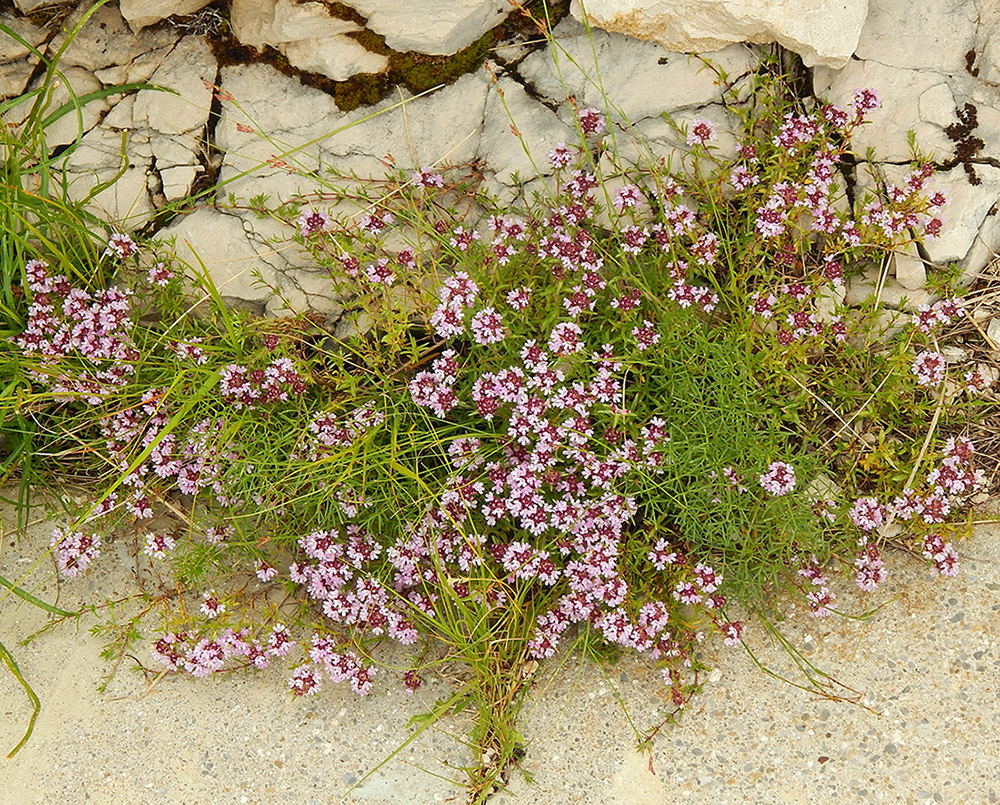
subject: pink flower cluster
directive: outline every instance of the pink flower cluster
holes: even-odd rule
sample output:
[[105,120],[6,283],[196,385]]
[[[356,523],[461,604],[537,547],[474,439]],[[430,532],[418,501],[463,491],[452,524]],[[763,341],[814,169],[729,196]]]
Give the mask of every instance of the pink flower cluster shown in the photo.
[[953,577],[958,575],[959,556],[950,542],[945,542],[941,534],[933,533],[924,537],[923,544],[923,555],[928,559],[933,562],[935,571],[941,576]]
[[827,588],[828,580],[817,558],[814,554],[808,561],[803,561],[797,571],[798,575],[808,580],[813,588],[817,587],[820,589],[811,589],[805,594],[813,617],[825,617],[833,613],[831,607],[835,600],[835,595]]
[[341,626],[357,628],[377,636],[385,635],[407,646],[417,641],[417,633],[412,621],[413,614],[403,610],[412,608],[392,590],[386,588],[373,573],[383,550],[365,529],[351,524],[343,528],[312,532],[298,540],[306,559],[292,563],[289,572],[289,579],[304,586],[310,598],[319,604],[325,616],[332,622]]
[[922,351],[914,359],[911,369],[919,385],[936,386],[945,380],[947,366],[945,357],[938,352]]
[[231,364],[223,368],[220,379],[220,390],[223,398],[233,403],[236,409],[287,401],[290,395],[299,396],[306,391],[306,383],[291,360],[287,358],[276,358],[266,368],[252,370],[238,364]]
[[168,632],[153,642],[150,650],[153,658],[169,671],[176,672],[184,671],[198,678],[203,678],[228,668],[243,667],[267,668],[273,658],[286,656],[294,646],[283,623],[274,625],[264,642],[249,638],[249,630],[243,629],[237,632],[230,628],[224,629],[214,637],[203,637],[199,639],[186,632]]
[[759,476],[759,483],[764,490],[775,496],[782,496],[788,494],[795,488],[796,480],[794,468],[785,462],[777,461],[770,464],[767,472]]
[[99,536],[95,534],[88,535],[78,531],[67,531],[58,528],[54,529],[50,546],[55,549],[55,559],[59,571],[65,578],[74,578],[87,571],[92,563],[100,554],[101,541]]
[[93,405],[98,405],[131,379],[139,355],[131,339],[133,321],[129,301],[130,291],[113,288],[94,293],[72,286],[64,275],[51,276],[44,260],[30,260],[25,266],[28,287],[32,294],[26,329],[12,341],[25,355],[36,359],[39,367],[31,372],[33,378],[56,394],[72,399],[81,399]]
[[314,416],[308,427],[307,443],[301,457],[311,461],[318,460],[321,456],[353,444],[367,433],[379,427],[385,420],[385,414],[375,409],[374,404],[370,403],[353,410],[343,417],[337,417],[327,413],[321,413]]
[[962,316],[965,311],[961,300],[956,297],[940,300],[932,305],[924,304],[920,305],[914,315],[914,324],[921,332],[928,334],[934,331],[939,327],[949,325],[954,320]]
[[420,371],[410,382],[409,391],[412,399],[416,404],[429,408],[439,417],[444,418],[458,403],[458,398],[452,388],[457,378],[458,368],[454,350],[445,350],[432,364],[431,370]]

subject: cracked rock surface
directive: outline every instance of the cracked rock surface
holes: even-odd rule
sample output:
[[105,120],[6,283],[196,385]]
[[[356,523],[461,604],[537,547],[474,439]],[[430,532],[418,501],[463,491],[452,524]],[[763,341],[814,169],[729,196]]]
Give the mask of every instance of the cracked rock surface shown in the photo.
[[[730,44],[720,15],[736,13],[722,0],[703,19],[719,50],[699,57],[671,51],[650,31],[686,4],[621,0],[587,3],[590,19],[646,38],[587,28],[570,15],[558,23],[555,49],[520,33],[494,47],[488,71],[476,70],[417,99],[401,88],[375,106],[343,112],[322,85],[300,79],[315,74],[339,80],[354,73],[383,71],[386,57],[361,47],[359,33],[378,34],[389,48],[421,50],[426,53],[455,52],[503,20],[510,8],[497,0],[436,0],[432,3],[355,0],[342,6],[313,0],[231,0],[232,23],[243,42],[258,48],[275,47],[305,74],[283,73],[263,61],[219,66],[208,42],[184,21],[205,4],[199,0],[141,3],[125,0],[99,8],[63,55],[64,80],[77,94],[144,80],[172,91],[133,90],[88,104],[57,122],[49,133],[51,146],[77,143],[66,162],[76,199],[122,172],[118,182],[93,196],[94,210],[128,230],[151,226],[203,260],[227,297],[272,313],[281,308],[242,263],[256,261],[260,276],[292,303],[330,312],[338,308],[308,257],[286,242],[291,229],[246,211],[249,198],[265,194],[272,206],[315,190],[327,167],[363,179],[381,177],[388,162],[402,169],[475,163],[482,171],[486,189],[502,201],[515,196],[517,179],[533,190],[549,170],[546,153],[554,144],[576,140],[573,104],[606,108],[624,161],[659,159],[676,160],[681,143],[662,113],[682,124],[697,116],[716,123],[722,154],[736,148],[736,123],[719,102],[721,74],[738,94],[759,53],[746,43]],[[897,0],[870,0],[866,15],[851,4],[821,9],[838,36],[857,39],[846,56],[830,41],[779,39],[815,66],[805,75],[814,95],[844,105],[858,86],[877,88],[884,107],[856,136],[856,154],[875,149],[875,174],[892,183],[905,176],[912,155],[908,139],[940,169],[934,181],[950,200],[942,235],[895,259],[882,299],[913,305],[929,269],[955,262],[970,283],[1000,246],[1000,18],[989,0],[949,0],[913,9]],[[0,44],[0,89],[10,98],[41,81],[41,70],[27,48],[9,39]],[[9,11],[3,19],[29,43],[52,54],[66,36]],[[237,207],[223,211],[203,206],[170,207],[213,180],[222,183],[217,199],[237,198]],[[846,188],[851,199],[860,198],[875,180],[859,164]],[[735,32],[772,24],[744,4]],[[785,28],[809,27],[786,8]],[[56,86],[53,105],[68,97],[66,85]],[[16,125],[21,108],[6,113],[4,122]],[[83,12],[77,10],[62,25],[68,31]]]

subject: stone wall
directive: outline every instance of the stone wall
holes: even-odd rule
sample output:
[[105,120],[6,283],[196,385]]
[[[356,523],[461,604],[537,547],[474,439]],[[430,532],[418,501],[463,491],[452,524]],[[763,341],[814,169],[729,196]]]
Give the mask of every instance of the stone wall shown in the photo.
[[[883,297],[917,296],[926,266],[957,261],[970,282],[1000,246],[1000,18],[989,0],[871,0],[759,2],[724,0],[577,0],[555,29],[558,45],[555,52],[523,25],[506,0],[351,0],[347,4],[288,0],[119,0],[97,10],[61,58],[65,79],[78,94],[117,84],[146,81],[171,89],[174,95],[144,88],[86,106],[80,132],[74,115],[62,119],[49,133],[51,147],[81,140],[67,163],[78,198],[123,170],[120,180],[93,196],[93,208],[130,231],[149,224],[160,210],[158,237],[173,240],[182,259],[206,265],[225,296],[273,313],[279,306],[267,289],[254,282],[254,271],[295,305],[330,312],[338,309],[325,280],[293,246],[276,242],[288,230],[248,212],[195,203],[177,211],[169,206],[215,180],[223,183],[219,196],[246,199],[264,193],[274,202],[316,189],[310,176],[324,164],[361,177],[381,177],[389,155],[399,168],[478,162],[493,192],[510,195],[515,174],[529,180],[547,165],[545,154],[557,141],[575,139],[568,93],[584,104],[604,107],[605,91],[620,129],[627,121],[658,156],[669,157],[678,145],[661,112],[682,120],[710,118],[734,141],[711,71],[684,50],[697,50],[736,80],[754,65],[758,45],[775,41],[801,56],[816,95],[843,104],[859,86],[877,87],[884,103],[875,125],[864,128],[856,141],[860,153],[871,145],[889,178],[906,170],[911,128],[917,146],[942,168],[936,180],[951,200],[944,236],[897,260],[898,282],[891,280]],[[65,19],[43,19],[53,3],[19,0],[3,21],[41,51],[54,54],[84,10],[69,8]],[[14,98],[38,80],[38,59],[7,38],[0,43],[0,94]],[[401,85],[372,106],[345,111],[345,97],[389,92],[386,76],[405,76],[404,66],[431,83],[439,76],[451,82],[417,98]],[[476,69],[457,76],[444,56],[457,53]],[[5,114],[5,122],[15,126],[24,109]]]

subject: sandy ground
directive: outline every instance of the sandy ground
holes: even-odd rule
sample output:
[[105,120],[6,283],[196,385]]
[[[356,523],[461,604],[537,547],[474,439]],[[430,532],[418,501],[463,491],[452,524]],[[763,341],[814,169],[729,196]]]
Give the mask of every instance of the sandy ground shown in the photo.
[[[866,600],[841,588],[856,610],[890,601],[866,622],[793,616],[781,628],[807,658],[862,695],[862,707],[820,699],[763,674],[744,651],[710,643],[705,651],[718,670],[677,727],[664,729],[647,755],[635,752],[635,730],[653,726],[664,708],[663,686],[647,663],[629,659],[605,671],[572,657],[540,682],[525,711],[524,733],[530,744],[523,765],[534,781],[512,772],[508,791],[493,797],[496,805],[605,805],[669,803],[996,802],[1000,796],[1000,651],[1000,527],[986,524],[958,546],[964,562],[958,579],[939,579],[914,558],[890,556],[890,581]],[[95,619],[60,626],[23,647],[17,641],[45,625],[47,615],[0,590],[0,640],[15,653],[23,674],[41,698],[43,708],[29,743],[12,759],[0,759],[0,803],[25,803],[408,803],[463,802],[460,767],[472,758],[462,739],[470,724],[460,718],[438,722],[349,794],[347,790],[411,735],[406,722],[451,690],[446,680],[430,680],[415,697],[407,697],[395,681],[381,683],[366,700],[328,684],[315,699],[292,699],[284,688],[285,668],[221,679],[162,678],[152,687],[125,662],[103,695],[96,690],[110,665],[99,657],[103,641],[88,632]],[[89,577],[58,585],[48,559],[25,582],[34,594],[67,608],[132,588],[128,563],[109,550]],[[19,685],[7,672],[0,673],[0,749],[12,749],[27,724],[31,706]],[[37,523],[20,543],[10,533],[3,537],[0,576],[21,578],[47,542],[54,522]],[[759,624],[750,624],[746,640],[763,663],[787,672],[790,661]]]

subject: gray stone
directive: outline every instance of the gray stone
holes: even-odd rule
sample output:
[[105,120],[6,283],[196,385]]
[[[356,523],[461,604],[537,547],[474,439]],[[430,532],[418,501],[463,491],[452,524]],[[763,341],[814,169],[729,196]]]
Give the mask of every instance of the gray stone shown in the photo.
[[962,274],[960,282],[962,286],[968,286],[974,281],[986,267],[996,260],[1000,251],[1000,201],[990,208],[975,240],[972,247],[960,263]]
[[231,20],[234,34],[244,44],[260,50],[266,45],[277,46],[290,42],[325,38],[363,30],[356,23],[332,17],[320,2],[297,3],[292,0],[233,0],[231,8]]
[[[283,199],[316,189],[319,181],[311,174],[331,168],[340,173],[381,179],[387,170],[384,161],[390,154],[398,168],[414,169],[439,163],[456,164],[476,158],[489,85],[479,75],[470,75],[417,101],[389,98],[374,107],[347,113],[339,111],[330,96],[279,74],[263,64],[222,69],[223,85],[239,99],[239,107],[223,104],[223,116],[216,130],[216,142],[226,153],[222,177],[228,183],[223,193],[234,192],[241,197],[262,192]],[[286,169],[268,163],[275,156],[289,162]]]
[[[943,190],[950,201],[943,214],[944,225],[940,238],[925,241],[924,246],[930,259],[940,266],[954,260],[964,261],[970,253],[979,236],[980,230],[990,210],[994,208],[1000,198],[1000,169],[991,166],[977,165],[976,172],[981,181],[980,185],[971,185],[963,168],[959,167],[935,176],[935,184]],[[997,237],[996,225],[994,223],[986,234],[990,241],[985,244],[988,249],[994,250],[1000,246]],[[967,272],[978,272],[984,266],[984,262],[977,266],[968,263],[962,267]]]
[[719,50],[732,43],[741,42],[763,43],[777,42],[800,55],[807,66],[823,65],[841,67],[849,60],[856,47],[867,12],[868,0],[844,0],[838,3],[829,3],[822,0],[589,0],[585,3],[574,0],[570,10],[579,19],[586,17],[590,25],[642,39],[657,41],[669,50],[681,52],[707,52]]
[[[66,48],[60,59],[60,66],[78,65],[92,72],[115,65],[127,65],[142,55],[173,44],[179,37],[177,33],[168,29],[158,29],[144,30],[136,34],[129,28],[115,4],[101,6],[88,20],[78,34]],[[82,7],[64,22],[64,31],[72,30],[86,8]],[[55,53],[66,40],[68,34],[64,32],[54,38],[49,48]]]
[[32,58],[0,65],[0,98],[13,98],[19,96],[27,89],[28,83],[38,62],[37,58]]
[[512,4],[505,0],[347,0],[347,4],[358,10],[367,20],[366,27],[384,36],[387,45],[397,51],[412,51],[435,55],[451,55],[470,45],[503,21],[512,9]]
[[320,74],[338,82],[358,73],[376,73],[388,68],[388,60],[384,55],[373,53],[345,34],[358,32],[363,29],[354,22],[333,17],[322,3],[315,2],[295,3],[290,0],[234,0],[232,7],[232,22],[235,34],[243,43],[259,49],[269,45],[281,51],[295,68]]
[[[68,144],[80,138],[95,126],[109,107],[107,100],[100,99],[82,103],[76,109],[71,109],[45,128],[45,139],[49,148]],[[90,93],[102,88],[101,83],[86,69],[70,66],[61,69],[61,75],[51,82],[48,98],[41,110],[43,117],[50,114]],[[36,101],[36,96],[30,96],[3,114],[3,121],[8,125],[19,125],[27,119]],[[43,79],[37,79],[31,86],[35,89],[42,87]]]
[[299,40],[285,44],[281,48],[292,65],[301,70],[317,73],[335,81],[341,81],[361,73],[378,73],[388,69],[388,60],[385,56],[370,52],[353,39],[346,36],[335,36],[325,39],[315,39]]
[[966,54],[981,44],[977,32],[984,21],[997,11],[992,0],[937,0],[923,3],[904,0],[871,0],[854,55],[859,59],[876,61],[886,65],[913,70],[929,70],[947,73],[960,73],[966,70]]
[[842,106],[848,106],[857,88],[874,88],[882,100],[882,108],[874,110],[868,114],[868,122],[855,131],[852,141],[854,151],[863,156],[870,147],[874,150],[876,160],[894,162],[909,161],[913,155],[909,142],[909,131],[914,131],[916,147],[931,157],[943,158],[954,149],[943,128],[954,122],[954,96],[946,77],[938,73],[915,71],[883,65],[873,61],[854,61],[842,70],[818,68],[813,71],[813,85],[816,96]]
[[[43,7],[49,7],[60,3],[53,3],[52,0],[14,0],[14,4],[18,10],[25,14],[31,13]],[[71,0],[63,0],[62,5],[68,5]]]
[[165,134],[177,134],[202,130],[208,120],[212,99],[212,85],[216,75],[217,65],[210,48],[204,38],[196,36],[186,36],[178,42],[150,77],[150,82],[171,91],[143,90],[138,93],[133,113],[136,125],[144,124],[155,131]]
[[718,102],[720,98],[717,70],[727,73],[731,81],[747,72],[755,62],[755,55],[745,46],[735,45],[701,58],[684,54],[671,53],[658,44],[598,30],[589,35],[579,23],[567,18],[554,30],[558,45],[529,54],[518,66],[518,73],[534,89],[554,104],[564,104],[568,95],[574,95],[579,105],[607,109],[613,118],[623,118],[634,123],[647,118],[659,118],[664,111],[695,108]]
[[486,102],[485,121],[479,147],[479,155],[491,167],[496,179],[502,185],[513,186],[515,174],[526,180],[552,172],[546,154],[559,142],[573,142],[577,137],[576,132],[547,107],[530,97],[521,85],[506,77],[499,77],[497,91],[490,91]]
[[119,6],[122,15],[132,29],[137,32],[145,27],[156,23],[168,17],[175,16],[189,15],[200,10],[209,4],[213,0],[119,0]]
[[[1,14],[0,19],[1,23],[28,43],[36,48],[44,42],[51,36],[51,32],[43,27],[35,25],[25,18],[7,14]],[[6,34],[0,37],[0,62],[10,62],[16,60],[23,60],[31,51],[13,37]]]
[[183,216],[158,234],[158,241],[173,242],[178,260],[188,265],[193,277],[207,271],[221,297],[264,303],[271,297],[271,291],[257,282],[253,272],[259,272],[265,282],[274,284],[274,273],[267,264],[260,259],[259,250],[247,237],[242,218],[211,208],[201,208]]
[[913,244],[905,244],[893,252],[892,259],[892,265],[896,282],[904,288],[912,291],[922,288],[926,282],[926,269]]
[[[131,231],[146,223],[153,208],[147,189],[147,175],[153,158],[147,137],[140,132],[123,133],[101,127],[89,132],[65,163],[70,176],[69,196],[75,200],[88,199],[88,207],[94,213],[123,231]],[[112,183],[92,196],[98,184]]]
[[986,334],[991,343],[992,348],[996,350],[1000,349],[1000,318],[992,318],[989,323],[986,330]]

